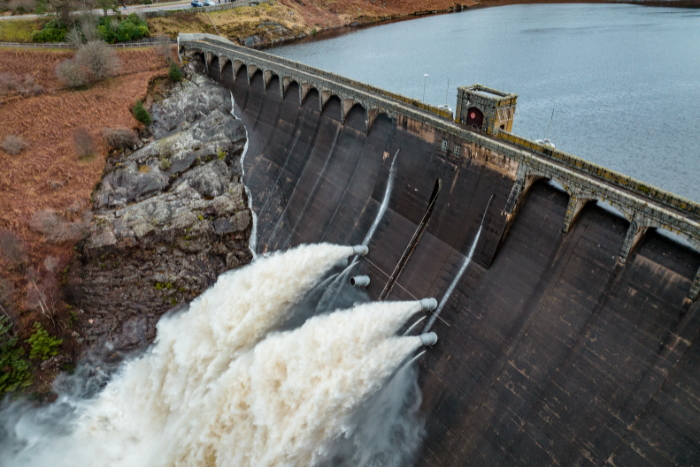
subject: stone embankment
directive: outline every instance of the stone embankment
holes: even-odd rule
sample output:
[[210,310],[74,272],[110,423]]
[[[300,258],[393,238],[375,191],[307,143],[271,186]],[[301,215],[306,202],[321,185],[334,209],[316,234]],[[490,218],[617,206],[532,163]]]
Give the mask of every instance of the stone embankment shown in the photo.
[[74,306],[84,314],[82,336],[77,336],[79,341],[85,339],[90,353],[102,358],[150,343],[155,336],[155,325],[161,315],[190,301],[215,282],[219,274],[249,262],[252,256],[247,247],[252,221],[241,176],[240,160],[246,141],[245,130],[240,120],[231,115],[231,97],[229,92],[199,75],[176,86],[169,96],[151,107],[153,122],[142,143],[109,159],[102,182],[94,195],[92,220],[86,240],[79,245],[76,259],[69,275],[69,292]]

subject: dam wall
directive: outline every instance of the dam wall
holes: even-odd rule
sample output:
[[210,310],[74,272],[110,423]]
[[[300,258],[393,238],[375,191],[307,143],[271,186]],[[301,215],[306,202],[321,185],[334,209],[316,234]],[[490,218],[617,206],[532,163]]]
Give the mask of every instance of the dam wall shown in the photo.
[[[416,466],[473,465],[563,465],[652,466],[692,465],[700,456],[700,314],[695,296],[700,255],[657,231],[668,230],[696,245],[695,204],[666,193],[623,186],[629,178],[596,176],[575,159],[565,160],[507,134],[491,137],[460,127],[444,116],[327,76],[313,77],[311,71],[266,54],[242,50],[219,41],[192,38],[179,44],[184,59],[202,60],[203,71],[232,91],[236,113],[248,128],[249,144],[244,163],[244,176],[258,220],[256,252],[263,253],[311,242],[362,243],[379,212],[394,163],[394,176],[387,209],[369,243],[370,252],[352,272],[370,276],[369,298],[378,299],[390,278],[397,278],[388,300],[443,297],[460,270],[484,219],[473,260],[457,283],[433,329],[441,341],[420,359],[420,381],[427,434]],[[427,222],[426,230],[412,249],[411,238]],[[433,209],[426,221],[430,198],[437,192]],[[398,263],[406,264],[397,276]]]

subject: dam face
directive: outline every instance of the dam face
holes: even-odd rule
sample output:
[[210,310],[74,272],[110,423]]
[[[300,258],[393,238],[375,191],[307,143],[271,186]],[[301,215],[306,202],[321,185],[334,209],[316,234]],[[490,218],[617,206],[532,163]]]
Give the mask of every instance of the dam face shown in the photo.
[[[582,465],[690,465],[700,457],[700,318],[698,302],[687,298],[700,264],[700,255],[649,229],[631,249],[624,265],[618,259],[629,239],[630,221],[588,202],[565,234],[561,231],[571,206],[570,195],[544,180],[534,180],[516,204],[512,194],[520,191],[518,162],[469,141],[454,139],[445,151],[441,130],[406,116],[378,114],[367,132],[367,111],[358,105],[344,110],[345,102],[336,97],[325,98],[315,89],[302,90],[297,82],[279,83],[280,77],[228,62],[220,68],[217,57],[207,65],[210,76],[232,91],[238,115],[248,129],[249,145],[244,165],[245,179],[258,220],[257,253],[269,252],[307,243],[361,244],[382,203],[393,158],[396,172],[387,210],[369,244],[369,252],[352,272],[370,277],[368,296],[377,300],[400,260],[408,258],[387,300],[442,297],[462,265],[476,235],[489,200],[493,194],[473,259],[432,329],[440,335],[440,342],[420,360],[420,381],[427,432],[417,465]],[[438,179],[442,182],[425,233],[411,253],[408,244],[421,223]]]

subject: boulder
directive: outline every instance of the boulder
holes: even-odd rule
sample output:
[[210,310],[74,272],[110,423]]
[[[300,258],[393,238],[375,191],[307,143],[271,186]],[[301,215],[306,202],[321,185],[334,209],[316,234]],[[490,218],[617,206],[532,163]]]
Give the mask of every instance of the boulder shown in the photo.
[[225,162],[218,159],[203,165],[201,165],[190,171],[178,179],[175,186],[186,184],[195,189],[202,196],[214,198],[225,193],[231,179],[231,172]]

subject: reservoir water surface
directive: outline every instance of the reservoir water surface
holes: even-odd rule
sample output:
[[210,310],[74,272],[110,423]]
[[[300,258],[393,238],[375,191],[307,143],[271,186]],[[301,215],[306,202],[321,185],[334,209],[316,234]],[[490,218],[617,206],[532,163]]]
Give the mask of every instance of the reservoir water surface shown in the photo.
[[519,115],[514,122],[513,132],[532,139],[544,138],[547,134],[551,113],[555,111],[550,137],[559,149],[700,202],[700,49],[700,10],[607,4],[552,4],[546,5],[519,5],[482,9],[399,22],[355,31],[332,39],[307,41],[273,49],[272,53],[420,99],[438,105],[448,102],[454,110],[456,103],[456,87],[477,83],[518,94]]

